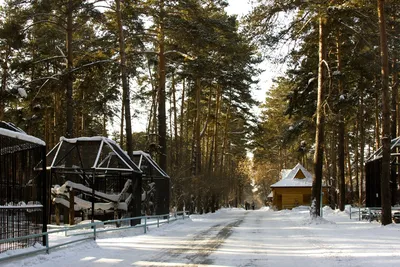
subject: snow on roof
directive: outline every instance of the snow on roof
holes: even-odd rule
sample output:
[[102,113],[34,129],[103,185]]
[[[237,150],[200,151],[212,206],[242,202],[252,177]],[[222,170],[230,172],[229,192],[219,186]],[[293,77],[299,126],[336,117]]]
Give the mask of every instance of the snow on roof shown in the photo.
[[70,143],[82,142],[97,141],[106,141],[113,144],[117,145],[117,144],[114,140],[101,136],[85,137],[71,138],[67,138],[62,136],[61,138],[60,136],[60,142],[63,141]]
[[282,169],[280,175],[281,178],[285,178],[292,170],[293,169]]
[[[270,186],[273,187],[311,187],[312,185],[313,178],[311,173],[306,170],[299,162],[293,169],[286,173],[286,174],[280,181]],[[282,171],[282,175],[284,174]]]
[[0,128],[0,135],[5,136],[16,139],[24,141],[31,143],[37,144],[43,146],[45,146],[46,145],[44,141],[40,139],[27,134],[23,132],[18,132],[2,128]]
[[[72,161],[73,159],[78,161],[75,166],[81,166],[78,168],[92,168],[100,170],[131,171],[142,173],[138,166],[131,160],[127,154],[114,140],[101,136],[94,136],[92,137],[84,137],[72,138],[60,137],[60,141],[47,155],[47,168],[54,168],[65,169],[65,159],[68,155],[71,161],[67,168],[72,168],[76,169],[74,165]],[[91,155],[90,157],[85,157],[83,161],[80,157],[74,157],[72,153],[76,153],[68,147],[68,143],[74,146],[82,145],[84,149],[83,151]],[[90,147],[90,142],[97,144],[94,148]],[[114,157],[117,161],[109,160]],[[115,164],[115,166],[111,166],[110,163]]]

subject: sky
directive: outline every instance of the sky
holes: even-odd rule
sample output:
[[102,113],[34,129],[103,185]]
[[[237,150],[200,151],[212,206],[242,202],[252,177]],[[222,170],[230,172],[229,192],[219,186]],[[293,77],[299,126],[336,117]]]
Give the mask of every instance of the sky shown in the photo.
[[229,5],[226,10],[228,14],[238,14],[236,15],[242,16],[246,14],[250,11],[251,11],[251,7],[250,0],[230,0],[228,1]]
[[[219,267],[261,267],[272,266],[276,267],[315,266],[329,267],[334,266],[357,267],[385,267],[400,266],[400,224],[391,224],[383,227],[377,222],[359,221],[357,213],[353,215],[351,220],[348,211],[333,210],[326,206],[323,210],[323,217],[313,221],[309,215],[309,207],[300,207],[292,210],[274,211],[266,207],[249,211],[239,208],[225,208],[213,213],[198,215],[192,215],[188,218],[163,225],[159,228],[153,227],[145,234],[138,229],[119,231],[115,233],[101,234],[97,239],[69,245],[65,247],[35,256],[17,259],[10,262],[0,262],[1,267],[71,267],[87,267],[91,266],[102,267],[142,266]],[[72,238],[61,235],[50,236],[50,245],[59,243],[63,238],[65,242]],[[17,251],[8,251],[7,256]],[[5,257],[3,252],[0,257]]]
[[[253,88],[252,93],[253,97],[257,100],[261,102],[265,101],[267,91],[270,89],[273,84],[273,79],[284,74],[285,69],[285,65],[274,65],[267,61],[265,61],[259,66],[263,71],[259,78],[258,89]],[[239,20],[243,16],[249,13],[252,9],[251,0],[229,0],[229,5],[226,9],[228,14],[234,14],[238,15]],[[260,110],[257,106],[252,110],[258,115],[260,114]]]

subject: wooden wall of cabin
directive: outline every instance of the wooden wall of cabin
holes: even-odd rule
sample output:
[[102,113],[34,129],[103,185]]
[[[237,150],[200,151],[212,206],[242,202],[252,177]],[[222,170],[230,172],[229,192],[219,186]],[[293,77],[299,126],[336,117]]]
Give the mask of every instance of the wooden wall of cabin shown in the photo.
[[[289,187],[285,188],[273,188],[273,206],[277,207],[278,210],[285,209],[290,209],[297,206],[303,205],[307,206],[311,205],[311,192],[312,192],[310,187]],[[328,188],[323,188],[324,195],[323,196],[323,205],[328,204]]]

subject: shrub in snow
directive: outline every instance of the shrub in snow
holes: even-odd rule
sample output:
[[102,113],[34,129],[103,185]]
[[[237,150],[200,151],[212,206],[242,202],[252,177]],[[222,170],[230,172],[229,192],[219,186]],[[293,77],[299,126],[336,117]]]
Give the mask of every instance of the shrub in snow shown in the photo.
[[314,217],[314,216],[316,213],[316,199],[314,198],[311,203],[310,210],[310,216],[313,217]]
[[313,225],[330,224],[336,224],[335,222],[329,221],[321,217],[318,216],[315,218],[312,217],[305,219],[304,224],[307,225]]

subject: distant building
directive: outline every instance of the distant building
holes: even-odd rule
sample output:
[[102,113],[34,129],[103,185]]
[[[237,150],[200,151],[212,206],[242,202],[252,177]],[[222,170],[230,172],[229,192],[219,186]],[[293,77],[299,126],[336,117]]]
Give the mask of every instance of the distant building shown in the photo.
[[[299,162],[293,169],[289,170],[286,169],[281,171],[282,179],[275,184],[271,185],[272,191],[272,200],[273,206],[277,207],[278,210],[287,209],[291,209],[298,206],[311,204],[312,184],[313,179],[312,174],[305,169]],[[323,186],[323,203],[326,204],[328,200],[327,186]]]

